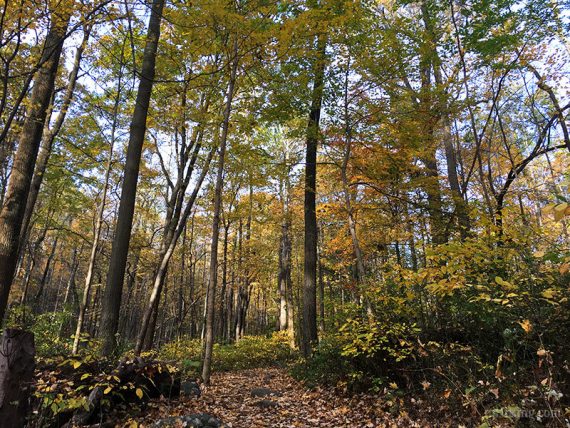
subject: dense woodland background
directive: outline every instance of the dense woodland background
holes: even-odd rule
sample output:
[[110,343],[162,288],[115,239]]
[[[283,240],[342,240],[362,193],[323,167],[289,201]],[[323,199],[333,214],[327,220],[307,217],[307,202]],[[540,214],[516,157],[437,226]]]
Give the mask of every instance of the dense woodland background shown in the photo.
[[[151,351],[210,382],[210,365],[224,369],[225,356],[242,340],[262,349],[265,364],[285,352],[296,376],[311,385],[329,384],[351,391],[381,391],[401,397],[431,394],[491,424],[496,409],[561,409],[549,423],[562,423],[569,392],[570,288],[570,136],[567,119],[569,107],[569,11],[567,3],[546,0],[352,1],[331,0],[57,1],[1,0],[0,7],[0,311],[6,326],[33,331],[39,359],[67,358],[72,364]],[[237,365],[255,364],[254,355],[245,351]]]

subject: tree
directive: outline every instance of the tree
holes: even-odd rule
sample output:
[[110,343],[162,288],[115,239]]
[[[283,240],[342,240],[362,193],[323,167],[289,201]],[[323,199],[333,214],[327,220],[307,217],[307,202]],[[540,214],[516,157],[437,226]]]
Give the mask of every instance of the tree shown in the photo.
[[[63,125],[73,98],[83,55],[91,34],[92,26],[89,22],[84,25],[83,37],[80,45],[76,51],[72,67],[58,113],[54,120],[54,124],[51,124],[51,111],[48,112],[42,133],[42,140],[27,201],[20,237],[20,242],[21,248],[25,246],[28,236],[30,223],[39,192],[48,163],[54,141],[61,129]],[[52,105],[51,110],[56,107]]]
[[317,321],[316,300],[317,278],[317,233],[316,200],[317,156],[317,152],[319,137],[319,125],[323,95],[326,54],[326,34],[317,35],[316,57],[313,67],[313,85],[310,110],[306,136],[304,217],[305,223],[303,300],[303,323],[301,331],[301,349],[306,358],[311,355],[313,346],[317,340]]
[[102,355],[111,355],[116,348],[116,334],[118,327],[124,277],[131,233],[140,162],[146,129],[146,124],[155,73],[156,57],[160,35],[160,29],[164,0],[153,0],[150,16],[136,101],[130,128],[130,134],[118,215],[105,291],[103,297],[101,326],[103,342]]
[[19,139],[18,146],[13,163],[12,172],[0,214],[0,319],[4,318],[10,291],[18,259],[20,233],[25,214],[26,204],[34,171],[35,164],[42,138],[42,133],[50,101],[53,95],[54,85],[64,41],[67,35],[67,28],[72,12],[70,4],[51,10],[51,25],[45,39],[42,52],[41,66],[34,79],[34,85],[30,99],[30,110],[25,119]]
[[218,246],[223,184],[224,165],[229,128],[229,123],[235,89],[236,80],[239,61],[238,50],[238,41],[236,37],[233,42],[233,46],[229,58],[229,79],[226,91],[226,98],[220,139],[218,161],[215,185],[214,204],[214,210],[213,214],[209,274],[206,302],[206,312],[204,342],[204,351],[202,365],[202,379],[205,384],[209,385],[211,372],[212,354],[214,339],[215,311],[215,297],[217,289],[218,269]]

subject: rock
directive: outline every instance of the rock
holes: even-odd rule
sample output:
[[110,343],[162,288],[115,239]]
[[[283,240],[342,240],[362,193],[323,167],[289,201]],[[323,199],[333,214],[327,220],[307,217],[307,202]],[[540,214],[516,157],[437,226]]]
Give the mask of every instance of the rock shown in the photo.
[[154,428],[177,428],[181,427],[192,428],[223,428],[222,422],[218,419],[211,415],[203,413],[204,414],[195,414],[184,416],[169,417],[155,421],[153,425]]
[[276,402],[271,400],[265,399],[263,400],[261,400],[254,403],[255,405],[261,407],[259,408],[267,409],[277,407],[280,405]]
[[278,391],[273,390],[269,388],[265,388],[263,387],[261,388],[256,388],[252,389],[251,394],[252,397],[259,397],[272,396],[270,395],[277,396],[282,396],[282,393]]
[[189,397],[195,397],[199,398],[201,395],[201,390],[199,385],[197,382],[188,380],[181,383],[181,391],[184,396]]

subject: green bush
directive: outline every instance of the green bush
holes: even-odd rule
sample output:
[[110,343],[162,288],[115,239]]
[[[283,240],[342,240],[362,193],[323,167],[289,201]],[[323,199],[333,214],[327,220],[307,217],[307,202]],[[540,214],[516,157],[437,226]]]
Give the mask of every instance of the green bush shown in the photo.
[[[285,363],[294,357],[294,352],[289,345],[289,340],[286,334],[278,332],[269,337],[263,336],[246,336],[235,344],[215,344],[213,350],[213,370],[220,371],[227,371],[258,367],[270,366]],[[160,358],[176,362],[180,369],[188,373],[196,373],[201,366],[202,346],[199,339],[183,339],[163,345],[159,353]]]
[[304,382],[307,386],[312,387],[319,385],[336,386],[340,383],[347,380],[351,375],[355,373],[355,369],[350,360],[342,355],[343,344],[338,336],[334,335],[323,336],[320,341],[311,358],[305,360],[301,358],[297,359],[291,368],[291,373],[295,378]]
[[40,357],[50,357],[58,355],[66,355],[70,353],[72,344],[72,339],[62,334],[62,327],[71,321],[74,315],[71,311],[66,309],[58,312],[51,312],[35,315],[29,307],[20,305],[11,308],[7,322],[7,327],[18,328],[31,331],[34,335],[36,350],[36,355]]

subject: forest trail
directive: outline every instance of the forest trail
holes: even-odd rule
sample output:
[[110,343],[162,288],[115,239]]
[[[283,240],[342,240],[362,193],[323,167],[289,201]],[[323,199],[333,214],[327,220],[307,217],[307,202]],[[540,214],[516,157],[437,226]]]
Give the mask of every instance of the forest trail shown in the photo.
[[[181,398],[177,400],[151,402],[148,407],[139,414],[129,416],[145,427],[152,426],[154,422],[162,418],[202,413],[207,413],[219,419],[228,427],[236,428],[321,427],[352,427],[357,428],[427,426],[414,422],[404,415],[394,417],[382,411],[382,400],[376,396],[370,395],[343,396],[331,389],[318,388],[314,390],[309,390],[290,376],[285,369],[271,368],[263,368],[213,374],[211,386],[203,389],[201,398]],[[271,391],[276,393],[264,396]]]

